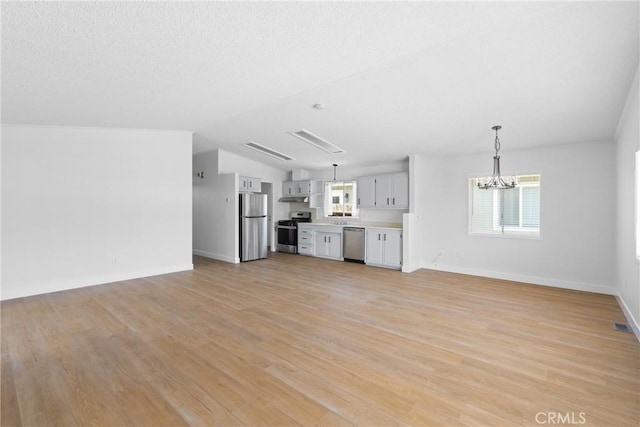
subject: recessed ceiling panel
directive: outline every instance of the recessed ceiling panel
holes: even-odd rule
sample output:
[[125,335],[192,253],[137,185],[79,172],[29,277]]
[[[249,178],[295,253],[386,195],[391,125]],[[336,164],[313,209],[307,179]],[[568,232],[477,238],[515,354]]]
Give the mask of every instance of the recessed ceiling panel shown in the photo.
[[243,144],[247,147],[257,151],[261,153],[284,161],[287,160],[296,160],[290,156],[265,146],[257,143],[253,141],[248,142]]
[[318,148],[331,154],[337,154],[344,153],[345,150],[312,133],[304,129],[289,134],[296,137]]

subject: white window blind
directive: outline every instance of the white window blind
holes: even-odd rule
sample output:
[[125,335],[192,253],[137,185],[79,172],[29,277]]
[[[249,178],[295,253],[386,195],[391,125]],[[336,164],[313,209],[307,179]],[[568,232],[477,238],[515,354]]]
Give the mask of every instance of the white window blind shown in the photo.
[[476,183],[485,181],[487,177],[478,177],[469,179],[470,206],[469,215],[469,222],[470,234],[497,235],[504,235],[528,237],[539,237],[540,233],[540,175],[521,175],[516,177],[517,186],[512,189],[497,190],[493,189],[479,189]]

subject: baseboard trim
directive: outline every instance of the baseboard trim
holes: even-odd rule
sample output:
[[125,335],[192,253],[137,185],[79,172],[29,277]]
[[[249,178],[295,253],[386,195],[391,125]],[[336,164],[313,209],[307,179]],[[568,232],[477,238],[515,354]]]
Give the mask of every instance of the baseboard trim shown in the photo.
[[635,335],[640,343],[640,325],[637,319],[635,319],[633,315],[624,301],[624,300],[618,291],[615,296],[618,303],[625,317],[629,323]]
[[184,271],[193,270],[193,264],[182,264],[173,266],[126,272],[101,275],[87,278],[77,278],[70,280],[58,281],[46,283],[42,283],[30,286],[26,289],[12,290],[5,292],[7,284],[3,284],[0,300],[4,301],[14,299],[74,289],[141,278],[179,272]]
[[422,268],[420,265],[405,265],[403,264],[402,268],[402,272],[405,273],[411,273],[416,271]]
[[442,265],[429,265],[422,268],[454,273],[465,274],[484,277],[513,281],[537,285],[589,292],[610,295],[616,295],[616,289],[610,286],[598,284],[561,280],[550,278],[524,275],[491,271],[476,269]]
[[232,263],[236,264],[240,262],[239,258],[237,257],[228,257],[230,256],[215,253],[204,251],[193,249],[193,254],[196,255],[217,260],[225,262]]

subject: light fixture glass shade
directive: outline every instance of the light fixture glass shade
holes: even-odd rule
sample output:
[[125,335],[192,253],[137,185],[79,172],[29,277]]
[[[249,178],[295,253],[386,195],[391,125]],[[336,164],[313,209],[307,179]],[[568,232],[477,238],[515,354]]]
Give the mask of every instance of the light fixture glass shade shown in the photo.
[[517,183],[515,177],[511,176],[502,178],[500,170],[500,158],[499,154],[500,146],[500,142],[498,136],[498,132],[501,128],[501,126],[497,125],[491,128],[496,131],[495,144],[495,155],[493,158],[493,175],[487,179],[482,184],[479,180],[477,186],[482,189],[510,189],[516,187]]

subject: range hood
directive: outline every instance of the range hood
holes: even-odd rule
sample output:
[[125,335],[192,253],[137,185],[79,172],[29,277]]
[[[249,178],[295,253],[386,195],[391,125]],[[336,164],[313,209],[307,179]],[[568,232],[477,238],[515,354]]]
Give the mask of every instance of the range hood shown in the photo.
[[310,197],[306,196],[284,196],[277,200],[280,202],[297,203],[308,203]]

